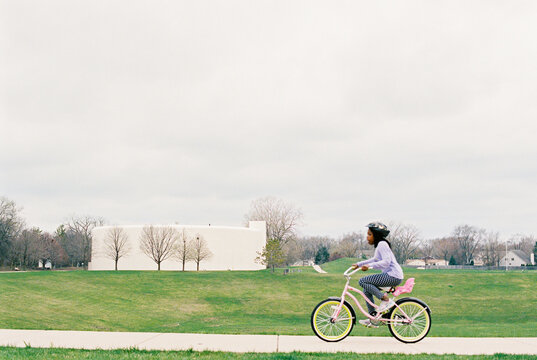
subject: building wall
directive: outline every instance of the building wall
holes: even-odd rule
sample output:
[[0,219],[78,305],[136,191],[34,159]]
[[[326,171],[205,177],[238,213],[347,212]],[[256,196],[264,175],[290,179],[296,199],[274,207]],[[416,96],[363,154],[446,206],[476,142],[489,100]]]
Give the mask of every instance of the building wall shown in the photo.
[[[247,227],[199,226],[175,225],[153,225],[156,227],[169,226],[176,229],[180,233],[184,231],[188,237],[193,238],[198,234],[206,240],[209,250],[213,253],[212,257],[200,263],[200,270],[255,270],[264,269],[263,265],[256,263],[255,259],[266,243],[266,225],[264,221],[251,221]],[[140,239],[144,226],[118,226],[124,230],[128,237],[128,242],[131,250],[128,255],[119,259],[118,270],[157,270],[157,264],[140,250]],[[89,270],[114,270],[114,261],[104,255],[104,246],[106,237],[112,226],[106,226],[93,229],[92,257],[89,266]],[[161,270],[182,270],[182,265],[177,259],[171,258],[161,263]],[[185,270],[196,270],[196,263],[191,261],[186,264]]]
[[426,266],[424,265],[431,266],[444,266],[448,265],[448,262],[442,259],[429,259],[426,264],[424,260],[422,259],[408,259],[405,263],[405,265],[412,266]]
[[510,251],[508,251],[506,256],[503,256],[500,260],[500,266],[506,266],[506,262],[507,262],[507,266],[520,266],[527,265],[527,263],[516,254]]

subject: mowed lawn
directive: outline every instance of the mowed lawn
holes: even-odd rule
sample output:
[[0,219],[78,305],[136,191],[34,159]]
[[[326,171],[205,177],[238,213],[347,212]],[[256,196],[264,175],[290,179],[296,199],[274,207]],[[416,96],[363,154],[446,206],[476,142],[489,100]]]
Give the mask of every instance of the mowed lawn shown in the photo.
[[[268,270],[247,272],[213,272],[99,271],[0,273],[0,328],[115,331],[218,333],[233,334],[288,334],[311,335],[310,314],[316,304],[327,297],[340,295],[345,280],[341,274],[354,260],[342,259],[323,266],[330,274],[318,274],[309,269],[284,275],[281,268],[274,273]],[[432,309],[432,328],[429,336],[533,337],[537,335],[537,271],[445,271],[405,269],[405,277],[415,277],[416,283],[412,295],[427,302]],[[351,335],[390,336],[388,328],[368,329],[356,326]],[[372,273],[358,272],[352,280],[356,288],[359,277]]]
[[146,351],[133,349],[123,350],[91,350],[57,349],[19,348],[0,347],[0,359],[13,360],[48,360],[55,359],[98,360],[137,360],[173,360],[177,359],[208,360],[347,360],[351,359],[356,360],[527,360],[537,358],[530,355],[511,355],[503,354],[464,356],[460,355],[402,354],[366,354],[344,353],[245,353],[181,351]]

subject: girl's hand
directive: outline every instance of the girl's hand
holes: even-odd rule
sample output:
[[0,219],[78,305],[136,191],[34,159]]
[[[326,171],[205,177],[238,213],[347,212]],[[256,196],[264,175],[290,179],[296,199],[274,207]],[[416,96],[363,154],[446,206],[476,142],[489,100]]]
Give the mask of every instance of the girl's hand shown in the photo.
[[353,264],[352,266],[353,270],[355,270],[359,267],[358,266],[357,264]]
[[366,271],[370,268],[366,265],[363,265],[361,268],[362,271]]

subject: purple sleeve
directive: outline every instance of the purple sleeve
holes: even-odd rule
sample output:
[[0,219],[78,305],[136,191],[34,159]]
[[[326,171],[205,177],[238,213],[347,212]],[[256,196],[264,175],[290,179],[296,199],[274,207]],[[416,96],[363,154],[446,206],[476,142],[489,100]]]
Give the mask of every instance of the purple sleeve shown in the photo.
[[375,257],[370,259],[366,260],[356,263],[357,266],[360,267],[364,265],[367,265],[376,261]]
[[355,264],[359,267],[366,265],[376,262],[380,260],[378,257],[378,249],[375,249],[374,257],[357,263]]
[[[377,245],[377,248],[375,252],[375,262],[370,262],[368,266],[373,267],[379,269],[384,269],[388,267],[390,263],[390,257],[391,251],[388,245],[384,240]],[[377,254],[378,251],[378,256]]]

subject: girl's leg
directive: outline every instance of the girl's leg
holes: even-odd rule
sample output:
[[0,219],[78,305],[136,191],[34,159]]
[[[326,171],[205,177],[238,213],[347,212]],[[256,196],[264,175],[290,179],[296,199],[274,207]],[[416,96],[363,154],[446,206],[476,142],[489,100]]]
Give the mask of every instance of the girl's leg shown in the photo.
[[[383,292],[379,290],[379,287],[395,286],[400,284],[401,280],[388,275],[383,273],[379,274],[375,274],[363,277],[359,281],[359,285],[364,289],[364,293],[368,299],[374,303],[373,295],[379,299],[380,299],[384,296]],[[369,313],[373,313],[376,309],[367,302],[366,303]]]

